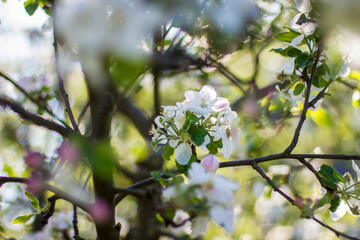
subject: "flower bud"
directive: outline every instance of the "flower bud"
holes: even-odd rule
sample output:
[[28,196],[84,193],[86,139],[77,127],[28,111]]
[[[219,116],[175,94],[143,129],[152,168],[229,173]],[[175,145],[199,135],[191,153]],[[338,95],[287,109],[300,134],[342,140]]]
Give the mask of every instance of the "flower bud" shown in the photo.
[[201,164],[205,169],[206,171],[211,172],[215,172],[219,167],[219,161],[217,157],[215,155],[209,154],[204,157],[201,163]]

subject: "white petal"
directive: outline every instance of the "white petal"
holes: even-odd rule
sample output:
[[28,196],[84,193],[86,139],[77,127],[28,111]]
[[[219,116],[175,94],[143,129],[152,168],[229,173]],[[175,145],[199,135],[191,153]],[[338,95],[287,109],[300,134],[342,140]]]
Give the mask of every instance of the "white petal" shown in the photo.
[[171,139],[170,141],[169,139],[169,144],[172,148],[176,148],[176,147],[180,140],[178,138],[177,140]]
[[192,228],[191,237],[193,238],[197,237],[206,233],[208,224],[209,217],[207,216],[198,216],[192,220]]
[[301,43],[304,38],[304,36],[302,35],[299,36],[293,39],[290,45],[292,46],[296,46]]
[[294,70],[295,65],[294,64],[294,59],[291,59],[291,60],[284,62],[281,66],[281,71],[282,71],[286,74],[292,74]]
[[215,100],[217,96],[217,94],[213,87],[209,86],[210,85],[206,85],[204,86],[203,86],[199,93],[202,98],[203,99],[205,99],[209,104],[210,102]]
[[230,104],[228,100],[228,99],[220,97],[218,97],[216,102],[213,106],[213,110],[216,112],[224,111],[224,110],[228,108]]
[[360,170],[358,166],[355,162],[356,161],[352,160],[352,167],[356,174],[357,176],[358,181],[360,178]]
[[232,233],[234,229],[234,216],[233,207],[231,206],[225,207],[217,205],[211,207],[209,213],[211,218],[219,225],[223,227],[227,233]]
[[193,164],[192,162],[190,169],[189,168],[187,175],[188,173],[189,182],[190,184],[195,185],[202,184],[209,181],[210,177],[209,173],[206,172],[203,166],[196,162],[194,162]]
[[332,220],[336,221],[340,219],[345,215],[346,211],[346,206],[343,200],[342,202],[341,200],[340,204],[335,212],[331,212],[330,210],[330,216],[332,219]]
[[189,161],[191,157],[192,153],[191,146],[187,143],[181,143],[175,150],[175,154],[176,160],[179,164],[184,165],[186,165]]

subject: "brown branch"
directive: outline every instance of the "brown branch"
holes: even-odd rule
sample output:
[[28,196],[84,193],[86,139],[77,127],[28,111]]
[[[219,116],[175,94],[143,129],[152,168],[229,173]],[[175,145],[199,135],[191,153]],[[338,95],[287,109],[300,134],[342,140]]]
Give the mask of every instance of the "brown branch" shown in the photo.
[[47,104],[42,104],[40,103],[35,99],[26,91],[14,80],[9,76],[1,72],[0,71],[0,76],[7,80],[21,92],[32,102],[49,114],[55,118],[67,128],[70,129],[70,128],[66,123],[66,122],[61,119],[52,112],[46,105]]
[[[284,153],[279,153],[275,154],[269,155],[253,158],[240,160],[236,160],[224,162],[220,162],[220,168],[234,167],[243,166],[252,166],[253,163],[257,163],[268,162],[276,160],[287,159],[294,159],[298,160],[299,158],[306,159],[304,158],[318,159],[322,159],[343,160],[347,161],[352,160],[360,160],[360,155],[354,155],[332,154],[292,154],[288,155]],[[152,184],[156,182],[152,176],[148,178],[144,179],[133,184],[124,189],[138,189]],[[116,195],[115,202],[116,205],[129,194],[123,193]],[[182,172],[179,170],[174,170],[170,172],[175,174],[179,174]],[[165,178],[169,176],[165,172],[160,175]]]
[[56,132],[65,137],[69,137],[70,135],[74,134],[73,130],[64,127],[52,121],[45,119],[40,116],[30,112],[26,110],[19,104],[11,100],[11,99],[0,96],[0,105],[9,107],[15,112],[19,114],[21,118],[30,122],[33,124],[43,127]]
[[143,190],[137,190],[129,188],[113,188],[112,191],[114,194],[126,193],[124,194],[131,195],[139,197],[144,197],[146,196],[146,192]]
[[307,72],[307,67],[305,67],[302,74],[306,82],[306,92],[303,109],[301,115],[300,114],[300,119],[296,128],[295,131],[293,138],[289,146],[283,151],[287,154],[290,154],[296,146],[297,145],[302,127],[306,119],[306,113],[310,106],[309,102],[311,90],[312,82],[315,75],[316,68],[321,54],[324,46],[324,42],[325,38],[320,41],[317,51],[311,74],[310,78],[308,77]]

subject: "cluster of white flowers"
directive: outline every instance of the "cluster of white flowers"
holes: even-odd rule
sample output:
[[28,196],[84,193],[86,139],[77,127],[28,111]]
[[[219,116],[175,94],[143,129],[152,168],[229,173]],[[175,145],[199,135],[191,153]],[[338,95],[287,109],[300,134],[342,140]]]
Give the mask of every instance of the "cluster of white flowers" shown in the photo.
[[226,159],[230,157],[232,151],[238,143],[238,130],[236,126],[237,122],[237,113],[231,110],[229,101],[223,97],[218,97],[216,91],[210,86],[206,85],[198,92],[189,90],[185,92],[185,100],[182,102],[177,102],[175,106],[163,106],[164,110],[163,114],[155,118],[155,122],[156,126],[153,125],[150,133],[153,134],[152,140],[154,145],[161,144],[168,144],[174,149],[176,161],[182,165],[188,164],[193,153],[191,146],[198,146],[205,150],[210,150],[209,144],[216,142],[221,149]]
[[[356,163],[352,160],[352,167],[356,175],[355,179],[348,173],[344,173],[345,184],[340,183],[339,186],[340,189],[339,192],[341,200],[340,204],[335,212],[330,211],[330,215],[333,220],[337,220],[343,217],[345,214],[347,212],[354,216],[360,217],[360,201],[359,194],[360,196],[360,170]],[[358,222],[359,224],[360,218],[359,218]]]
[[201,164],[195,162],[192,163],[187,175],[189,180],[187,184],[181,184],[181,186],[170,186],[163,191],[163,196],[170,200],[175,199],[181,199],[181,197],[185,192],[194,191],[197,199],[204,201],[205,207],[205,211],[201,211],[191,220],[192,224],[192,230],[191,237],[195,237],[206,233],[209,218],[212,218],[216,223],[224,228],[228,234],[234,231],[234,214],[233,205],[234,191],[238,188],[238,184],[229,180],[223,176],[215,173],[219,166],[219,160],[213,155],[206,155],[203,159]]

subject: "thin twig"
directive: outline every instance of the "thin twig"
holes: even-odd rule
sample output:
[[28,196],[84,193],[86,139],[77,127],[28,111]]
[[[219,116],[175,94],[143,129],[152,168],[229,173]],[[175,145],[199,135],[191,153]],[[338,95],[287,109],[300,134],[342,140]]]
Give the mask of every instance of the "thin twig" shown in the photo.
[[[261,168],[255,163],[252,164],[252,165],[255,170],[271,185],[274,190],[275,191],[282,195],[289,203],[293,205],[295,204],[293,199],[276,186]],[[330,230],[331,231],[338,237],[342,236],[343,237],[352,240],[360,240],[359,238],[357,238],[350,236],[335,229],[331,227],[319,220],[315,217],[310,218],[312,219],[318,223],[322,226]]]
[[360,238],[353,237],[338,231],[335,229],[327,225],[315,217],[311,218],[322,226],[328,229],[334,233],[337,237],[341,237],[339,236],[352,240],[359,240]]
[[257,163],[253,162],[252,165],[253,169],[257,171],[272,187],[273,189],[281,195],[289,202],[293,205],[294,205],[294,200],[290,197],[274,184],[271,180],[259,166]]
[[73,128],[76,132],[79,132],[79,129],[72,112],[68,97],[68,95],[66,92],[64,85],[63,79],[61,75],[60,68],[57,38],[57,31],[56,26],[57,26],[56,22],[57,16],[56,12],[57,10],[56,5],[56,1],[54,0],[52,2],[52,9],[53,29],[53,36],[54,44],[53,42],[55,57],[55,61],[56,71],[58,79],[60,91],[64,101],[66,111],[72,124]]

